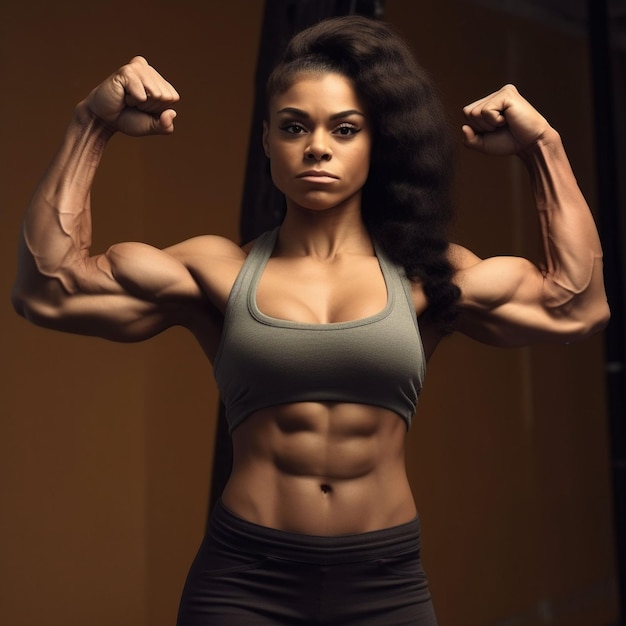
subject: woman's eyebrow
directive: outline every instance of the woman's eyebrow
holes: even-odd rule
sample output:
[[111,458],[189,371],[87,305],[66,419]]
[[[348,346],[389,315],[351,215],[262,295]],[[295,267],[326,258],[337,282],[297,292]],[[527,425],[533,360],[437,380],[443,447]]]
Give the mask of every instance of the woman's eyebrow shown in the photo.
[[[310,119],[310,115],[305,111],[301,109],[294,107],[286,107],[279,110],[276,114],[289,114],[295,117],[302,119]],[[358,115],[362,117],[366,117],[361,111],[354,109],[348,109],[350,110],[343,111],[336,113],[332,114],[329,119],[333,120],[341,118],[348,117],[352,115]]]

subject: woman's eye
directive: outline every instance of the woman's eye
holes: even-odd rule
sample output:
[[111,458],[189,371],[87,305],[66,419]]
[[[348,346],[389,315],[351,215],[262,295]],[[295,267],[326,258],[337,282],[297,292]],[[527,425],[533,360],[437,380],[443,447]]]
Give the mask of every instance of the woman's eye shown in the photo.
[[306,130],[299,124],[292,123],[294,124],[287,124],[282,127],[282,131],[283,130],[290,134],[300,134],[304,132]]
[[358,128],[350,124],[342,124],[336,129],[336,133],[342,136],[350,136],[355,134],[360,131]]

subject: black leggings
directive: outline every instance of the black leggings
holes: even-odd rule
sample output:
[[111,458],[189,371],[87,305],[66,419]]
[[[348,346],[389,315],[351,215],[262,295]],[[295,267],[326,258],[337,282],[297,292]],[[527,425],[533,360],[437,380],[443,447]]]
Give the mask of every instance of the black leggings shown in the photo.
[[182,596],[177,626],[307,626],[311,625],[372,626],[436,626],[436,620],[420,556],[419,519],[396,527],[362,534],[339,536],[309,536],[267,528],[242,520],[218,502],[211,516],[208,532],[192,565]]

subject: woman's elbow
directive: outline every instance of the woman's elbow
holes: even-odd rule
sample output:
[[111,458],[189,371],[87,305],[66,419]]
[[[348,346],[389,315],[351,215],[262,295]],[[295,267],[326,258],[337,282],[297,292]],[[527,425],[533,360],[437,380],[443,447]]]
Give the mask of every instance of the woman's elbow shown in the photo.
[[574,341],[582,340],[592,336],[602,331],[608,325],[611,315],[610,309],[607,301],[605,300],[599,303],[579,318],[576,331],[571,339]]
[[602,330],[607,326],[609,322],[611,317],[611,313],[610,308],[608,303],[605,299],[600,307],[599,306],[595,316],[594,322],[591,334],[593,334]]
[[58,321],[59,315],[58,307],[51,302],[35,296],[26,292],[15,284],[10,295],[11,303],[16,313],[29,322],[35,325],[48,328],[55,328],[55,321]]

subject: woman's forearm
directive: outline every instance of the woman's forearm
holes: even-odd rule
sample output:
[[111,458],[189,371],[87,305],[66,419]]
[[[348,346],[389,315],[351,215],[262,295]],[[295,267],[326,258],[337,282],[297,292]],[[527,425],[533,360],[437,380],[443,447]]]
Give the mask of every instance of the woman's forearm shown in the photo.
[[38,269],[43,274],[61,279],[67,265],[87,256],[91,242],[91,223],[90,196],[92,184],[106,144],[112,133],[82,105],[77,106],[61,147],[35,191],[24,217],[23,234],[27,249],[35,261]]
[[112,131],[102,124],[82,103],[75,110],[61,146],[38,185],[26,210],[20,239],[17,276],[13,291],[13,302],[20,313],[30,298],[45,297],[51,299],[64,293],[69,294],[76,291],[81,269],[87,259],[91,242],[91,227],[90,194],[96,170]]
[[551,308],[563,307],[574,314],[607,317],[608,313],[602,270],[602,248],[593,217],[586,201],[579,188],[558,133],[552,129],[520,155],[529,170],[532,189],[539,215],[545,259],[545,289],[546,305]]

